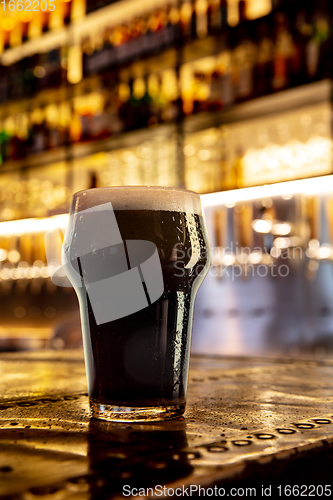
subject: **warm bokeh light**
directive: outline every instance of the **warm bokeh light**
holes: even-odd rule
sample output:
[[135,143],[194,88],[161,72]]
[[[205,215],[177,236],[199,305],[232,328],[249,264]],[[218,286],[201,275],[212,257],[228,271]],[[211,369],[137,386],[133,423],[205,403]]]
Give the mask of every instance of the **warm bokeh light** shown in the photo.
[[272,228],[272,232],[274,235],[281,236],[287,236],[291,231],[291,225],[285,222],[281,223],[276,223]]
[[7,257],[8,261],[14,264],[18,263],[20,259],[20,254],[16,249],[15,251],[14,249],[9,251]]
[[1,23],[1,25],[2,29],[6,31],[10,31],[14,28],[15,24],[15,21],[11,18],[4,18]]
[[30,11],[21,11],[20,13],[19,11],[18,17],[20,21],[26,23],[30,22],[33,18],[33,13]]
[[0,248],[0,261],[4,261],[7,257],[7,251],[4,249]]
[[272,221],[270,220],[261,219],[257,219],[252,222],[252,227],[256,232],[265,234],[270,232],[272,228]]
[[76,45],[69,48],[68,55],[68,67],[67,78],[70,83],[75,84],[79,83],[82,79],[83,75],[82,62],[82,50],[80,45]]

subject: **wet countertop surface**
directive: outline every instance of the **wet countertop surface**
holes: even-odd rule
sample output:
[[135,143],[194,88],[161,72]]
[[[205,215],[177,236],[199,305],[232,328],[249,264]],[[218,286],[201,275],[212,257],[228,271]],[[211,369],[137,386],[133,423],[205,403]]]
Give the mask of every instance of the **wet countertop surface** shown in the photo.
[[186,496],[186,488],[192,488],[192,496],[198,495],[198,488],[224,487],[226,497],[231,488],[256,488],[256,496],[260,498],[263,487],[277,489],[281,484],[326,485],[332,483],[330,465],[333,459],[333,360],[275,358],[229,358],[192,356],[186,412],[182,419],[156,424],[113,424],[89,419],[86,381],[82,350],[62,352],[50,351],[26,353],[8,353],[0,355],[0,498],[23,500],[40,499],[81,499],[134,498],[140,488],[159,487],[155,492],[160,498],[179,488],[177,496]]

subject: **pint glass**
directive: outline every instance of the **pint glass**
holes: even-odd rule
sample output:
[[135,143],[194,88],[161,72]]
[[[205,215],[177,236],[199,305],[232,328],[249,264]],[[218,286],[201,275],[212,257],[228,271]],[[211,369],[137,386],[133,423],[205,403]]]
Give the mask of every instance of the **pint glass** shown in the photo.
[[194,300],[198,289],[209,267],[208,240],[199,195],[183,189],[155,187],[106,187],[78,192],[73,197],[69,221],[63,242],[62,257],[66,272],[78,295],[80,309],[91,416],[110,421],[150,421],[174,418],[184,413],[186,393]]

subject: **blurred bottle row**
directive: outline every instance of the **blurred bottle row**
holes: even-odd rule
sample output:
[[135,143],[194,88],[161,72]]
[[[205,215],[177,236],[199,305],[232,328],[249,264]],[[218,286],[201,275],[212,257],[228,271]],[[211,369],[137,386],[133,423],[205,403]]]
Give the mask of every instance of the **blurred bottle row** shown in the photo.
[[[228,0],[182,0],[175,2],[170,1],[161,7],[151,12],[151,5],[145,8],[145,13],[138,18],[133,18],[121,25],[109,27],[103,37],[109,44],[116,46],[127,44],[134,40],[141,45],[139,51],[152,50],[148,47],[152,42],[155,49],[157,45],[167,45],[180,38],[197,37],[201,38],[211,33],[217,33],[228,24]],[[113,2],[112,0],[56,0],[46,1],[33,12],[24,8],[23,2],[18,8],[15,3],[0,10],[2,50],[20,45],[30,39],[34,39],[49,31],[56,30],[76,21],[93,11]],[[247,4],[251,0],[240,0],[238,5],[239,21],[245,21],[247,17]],[[133,17],[128,11],[125,18]],[[160,36],[165,27],[168,34],[164,33]],[[146,43],[141,39],[146,37]]]
[[85,4],[85,0],[55,0],[39,2],[34,5],[32,9],[26,1],[7,1],[2,4],[0,11],[1,30],[0,28],[0,53],[10,48],[16,47],[29,40],[38,38],[48,31],[57,30],[67,25],[76,18],[84,16],[86,8]]
[[20,159],[32,153],[36,153],[69,144],[107,138],[124,130],[131,130],[142,127],[154,126],[161,122],[166,123],[173,121],[181,111],[179,107],[176,75],[174,70],[169,70],[160,75],[148,75],[145,79],[141,78],[132,79],[128,82],[124,81],[100,83],[96,82],[90,86],[91,91],[69,100],[30,109],[26,112],[20,112],[3,119],[0,125],[0,147],[2,161]]
[[77,83],[85,76],[114,71],[128,63],[153,55],[169,47],[179,47],[193,39],[203,39],[210,35],[217,35],[211,49],[211,55],[219,54],[215,66],[206,71],[198,68],[194,77],[198,82],[212,87],[213,100],[218,108],[238,100],[246,99],[329,76],[331,69],[330,54],[332,34],[332,18],[328,2],[324,0],[306,6],[297,0],[281,4],[281,8],[262,18],[246,22],[246,1],[240,0],[239,5],[239,24],[231,29],[227,24],[227,0],[186,0],[177,5],[170,5],[118,26],[111,25],[103,30],[96,30],[82,41],[82,46],[60,47],[25,58],[9,66],[2,66],[0,77],[0,101],[31,95],[46,88],[59,86],[68,79],[71,83]]
[[[216,56],[203,58],[181,66],[179,70],[167,69],[155,72],[147,70],[142,64],[136,67],[135,72],[123,71],[109,73],[99,78],[91,78],[80,91],[79,95],[70,99],[61,98],[54,100],[53,104],[41,105],[28,102],[20,108],[20,112],[7,115],[5,109],[0,125],[0,141],[1,161],[20,159],[30,154],[74,143],[103,139],[121,132],[146,127],[154,127],[159,124],[175,122],[189,115],[201,112],[218,111],[234,103],[262,95],[273,89],[277,90],[302,81],[305,74],[308,79],[322,78],[329,75],[330,59],[325,51],[329,49],[324,42],[316,46],[319,52],[315,54],[311,40],[307,42],[308,59],[303,60],[290,44],[285,45],[286,40],[291,43],[291,38],[284,32],[285,39],[281,41],[284,56],[276,52],[268,36],[270,31],[264,30],[266,24],[259,24],[265,34],[258,49],[250,39],[245,38],[232,50],[226,46]],[[45,71],[42,66],[37,66],[33,72],[45,79]],[[61,69],[59,65],[58,83],[61,79]],[[52,74],[51,82],[57,82],[56,76]],[[278,19],[287,21],[281,12]],[[19,87],[14,85],[9,88],[17,89]]]
[[[217,38],[219,48],[229,52],[229,65],[226,61],[217,68],[215,77],[228,71],[228,66],[237,66],[244,86],[248,75],[242,75],[242,70],[247,73],[253,71],[260,82],[260,89],[256,90],[260,94],[321,77],[329,71],[329,60],[325,57],[329,54],[332,20],[328,2],[323,1],[305,6],[303,2],[289,1],[280,9],[276,9],[269,15],[257,20],[246,22],[246,2],[242,0],[239,4],[239,25],[231,29],[227,29],[227,0],[196,0],[193,2],[185,1],[178,7],[173,5],[166,10],[159,9],[146,18],[136,19],[127,25],[107,28],[104,32],[87,38],[83,44],[83,74],[88,75],[115,66],[165,47],[174,45],[178,41],[184,42],[193,39],[203,39],[209,35],[223,34]],[[244,97],[251,97],[254,89],[244,93]]]
[[[216,192],[258,185],[327,174],[331,173],[333,156],[332,151],[331,124],[332,116],[329,101],[262,118],[247,120],[243,122],[220,126],[186,134],[180,150],[176,132],[152,134],[149,140],[145,139],[136,145],[117,148],[110,152],[102,152],[72,158],[70,164],[70,178],[66,159],[48,166],[32,168],[24,172],[2,173],[0,177],[0,221],[6,221],[29,217],[44,217],[54,214],[67,212],[72,192],[93,187],[132,185],[149,185],[172,186],[183,185],[187,188],[202,193]],[[34,130],[33,138],[35,147],[45,146],[46,138],[50,139],[57,131],[42,122]],[[183,170],[179,169],[179,153],[182,157]],[[83,129],[79,119],[78,130]],[[76,124],[73,118],[72,127]],[[46,112],[52,114],[52,109]]]

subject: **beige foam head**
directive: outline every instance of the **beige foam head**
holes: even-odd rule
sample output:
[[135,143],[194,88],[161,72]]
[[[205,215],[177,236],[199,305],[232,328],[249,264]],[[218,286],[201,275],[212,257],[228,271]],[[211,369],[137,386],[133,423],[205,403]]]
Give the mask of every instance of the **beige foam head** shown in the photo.
[[139,210],[172,211],[183,212],[202,215],[202,209],[199,195],[191,191],[185,189],[147,186],[125,186],[123,187],[109,187],[90,189],[78,192],[74,194],[71,209],[71,213],[77,212],[91,208],[95,206],[110,202],[114,210]]

